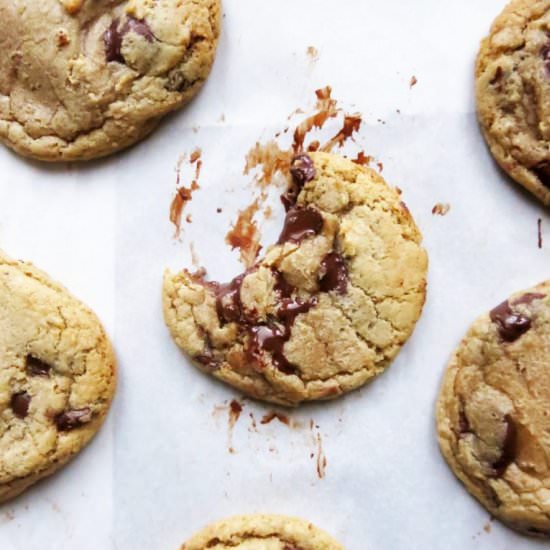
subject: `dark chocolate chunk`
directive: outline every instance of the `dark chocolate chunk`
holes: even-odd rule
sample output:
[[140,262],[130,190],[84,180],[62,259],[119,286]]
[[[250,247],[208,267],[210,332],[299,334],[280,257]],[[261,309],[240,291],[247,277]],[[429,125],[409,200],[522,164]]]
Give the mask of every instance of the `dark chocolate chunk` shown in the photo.
[[291,242],[298,243],[307,238],[319,234],[323,228],[323,218],[319,211],[311,208],[293,208],[287,213],[283,228],[278,241],[278,245],[287,242]]
[[30,407],[31,396],[26,392],[22,392],[12,395],[10,403],[11,408],[16,416],[20,418],[24,418],[28,415],[29,405]]
[[506,432],[500,457],[492,466],[496,473],[499,477],[503,475],[510,464],[513,463],[517,455],[517,428],[513,420],[510,415],[505,415],[506,428]]
[[92,412],[90,408],[85,408],[81,409],[76,409],[63,412],[59,414],[55,417],[55,422],[59,431],[69,431],[88,423],[92,420]]
[[521,314],[516,313],[512,310],[508,301],[505,301],[490,312],[490,318],[497,326],[500,337],[506,342],[510,343],[517,340],[531,328],[531,319]]
[[39,359],[29,354],[26,358],[26,370],[28,374],[35,376],[48,376],[51,369],[51,366]]
[[153,43],[155,37],[151,29],[146,21],[137,19],[130,16],[127,20],[123,28],[123,35],[125,35],[129,32],[134,32],[134,33],[144,37],[149,43]]
[[301,188],[307,183],[316,177],[316,170],[313,162],[310,156],[306,154],[301,154],[294,157],[291,164],[290,171],[295,185]]
[[345,294],[347,290],[349,278],[348,271],[345,261],[342,255],[336,252],[331,252],[322,260],[319,272],[319,287],[322,292],[328,292],[335,291],[340,294]]

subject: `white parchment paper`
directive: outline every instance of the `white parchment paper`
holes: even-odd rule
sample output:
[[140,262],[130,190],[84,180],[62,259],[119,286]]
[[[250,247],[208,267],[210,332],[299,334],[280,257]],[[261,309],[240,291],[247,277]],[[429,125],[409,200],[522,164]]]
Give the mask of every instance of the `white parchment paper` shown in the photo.
[[[91,164],[53,167],[26,161],[0,148],[0,247],[15,257],[33,260],[98,312],[114,341],[120,365],[120,385],[114,408],[104,429],[88,448],[62,472],[0,508],[0,550],[172,550],[204,524],[235,513],[270,512],[303,516],[332,533],[349,550],[499,549],[508,550],[542,549],[546,544],[522,537],[494,522],[456,480],[439,455],[435,433],[433,407],[446,360],[474,318],[509,295],[550,276],[550,218],[547,211],[496,170],[479,132],[474,114],[473,65],[479,41],[506,0],[344,0],[337,2],[325,0],[224,0],[224,30],[212,76],[200,96],[183,111],[169,118],[151,138],[123,154]],[[214,278],[227,281],[241,270],[236,257],[223,242],[238,209],[249,205],[253,191],[242,174],[245,153],[258,140],[265,141],[284,128],[290,111],[313,104],[313,90],[329,83],[342,105],[365,115],[359,142],[383,163],[386,181],[403,189],[403,197],[422,229],[431,260],[427,306],[414,334],[390,370],[368,387],[331,403],[304,407],[289,414],[293,426],[259,421],[272,408],[244,400],[244,409],[230,434],[226,404],[239,395],[193,369],[169,338],[161,313],[161,279],[164,268],[190,266],[189,242],[194,242],[200,261]],[[168,216],[178,158],[198,146],[204,151],[201,185],[188,209],[194,223],[184,225],[183,242],[175,241]],[[283,213],[279,207],[264,233],[266,245],[275,235]],[[437,202],[450,203],[451,211],[444,217],[431,215]],[[537,248],[537,218],[542,218],[544,247]],[[314,63],[305,51],[311,45],[319,50],[319,59]],[[325,476],[320,480],[316,463],[327,460]],[[413,74],[419,82],[410,89]]]

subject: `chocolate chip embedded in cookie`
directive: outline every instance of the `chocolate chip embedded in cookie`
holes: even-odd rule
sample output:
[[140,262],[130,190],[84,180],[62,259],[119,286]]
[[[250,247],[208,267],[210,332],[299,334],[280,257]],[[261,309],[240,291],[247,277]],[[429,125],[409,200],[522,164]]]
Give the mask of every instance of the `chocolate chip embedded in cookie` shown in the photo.
[[483,132],[493,155],[499,164],[510,176],[536,196],[546,205],[550,205],[550,0],[513,0],[495,21],[488,36],[482,43],[477,61],[476,74],[476,83],[478,115]]
[[156,0],[45,0],[27,3],[10,0],[0,0],[0,32],[2,47],[0,62],[0,140],[20,154],[48,161],[85,160],[109,154],[133,144],[151,132],[163,116],[187,103],[198,91],[207,78],[214,60],[220,28],[220,0]]
[[530,290],[513,296],[476,321],[453,356],[445,375],[437,407],[439,441],[442,452],[452,470],[468,489],[493,515],[513,528],[528,534],[550,537],[550,417],[548,413],[550,409],[550,281]]
[[0,253],[0,385],[0,503],[13,498],[40,479],[51,474],[62,466],[88,442],[98,430],[106,415],[115,389],[115,364],[112,350],[103,329],[94,314],[46,275],[29,264],[12,260]]
[[296,518],[273,515],[250,515],[230,518],[209,526],[194,536],[187,542],[181,546],[181,550],[220,550],[238,549],[246,550],[292,550],[343,550],[343,547],[327,534],[310,523]]
[[288,213],[277,243],[269,248],[264,258],[228,284],[209,282],[201,274],[167,273],[164,282],[164,311],[166,322],[176,342],[202,369],[252,397],[285,405],[296,405],[303,401],[333,398],[359,387],[385,370],[413,331],[425,300],[427,256],[421,245],[421,235],[397,191],[391,189],[377,173],[339,156],[325,153],[300,154],[291,164],[292,183],[282,198]]

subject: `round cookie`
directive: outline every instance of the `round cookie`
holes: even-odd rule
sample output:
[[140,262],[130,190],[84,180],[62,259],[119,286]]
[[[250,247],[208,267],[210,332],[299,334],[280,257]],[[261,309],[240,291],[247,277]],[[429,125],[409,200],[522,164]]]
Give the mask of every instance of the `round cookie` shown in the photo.
[[278,243],[270,247],[261,261],[228,284],[223,285],[205,280],[204,273],[166,273],[163,292],[165,320],[178,346],[194,359],[199,367],[252,397],[283,405],[296,405],[303,401],[333,398],[359,387],[383,371],[391,362],[412,332],[425,300],[427,256],[421,245],[421,235],[398,192],[388,186],[377,173],[340,156],[324,153],[296,156],[288,168],[293,177],[292,186],[283,197],[288,210]]
[[0,503],[13,498],[40,479],[53,473],[83,448],[98,430],[106,415],[115,389],[115,360],[111,346],[100,323],[94,314],[46,275],[28,263],[14,261],[0,253]]
[[495,21],[487,38],[482,42],[476,66],[476,91],[478,115],[482,130],[494,157],[503,170],[545,204],[550,206],[550,0],[513,0]]
[[273,515],[251,515],[233,517],[209,526],[181,546],[180,550],[226,550],[230,549],[241,550],[343,550],[342,546],[335,541],[328,535],[311,524],[296,518]]
[[515,529],[533,535],[550,537],[550,281],[535,288],[516,294],[476,321],[456,351],[445,374],[437,408],[438,437],[442,453],[455,474],[491,514]]
[[213,63],[220,29],[220,0],[35,0],[0,0],[0,139],[20,154],[47,161],[86,160],[109,154],[133,144],[151,132],[162,116],[186,103],[195,95],[206,79]]

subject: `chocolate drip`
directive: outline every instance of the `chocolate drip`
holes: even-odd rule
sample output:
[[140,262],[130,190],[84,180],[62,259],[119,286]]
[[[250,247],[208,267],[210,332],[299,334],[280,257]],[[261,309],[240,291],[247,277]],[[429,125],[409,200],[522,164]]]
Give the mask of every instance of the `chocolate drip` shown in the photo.
[[328,292],[335,291],[340,294],[346,294],[348,285],[349,277],[348,270],[344,259],[342,255],[336,252],[332,252],[325,256],[321,263],[319,274],[319,287],[322,292]]
[[511,309],[509,301],[505,301],[490,312],[490,318],[497,326],[500,337],[506,342],[511,343],[517,340],[531,328],[531,319],[524,315],[516,313]]
[[502,448],[501,456],[492,466],[496,473],[499,477],[503,475],[510,464],[513,463],[517,455],[517,428],[513,420],[510,415],[505,415],[506,428],[506,432]]
[[16,416],[22,419],[27,416],[31,400],[31,396],[26,392],[22,392],[12,395],[10,402],[11,408]]
[[242,302],[240,297],[240,293],[243,281],[247,273],[244,273],[233,279],[230,283],[216,286],[216,308],[218,317],[222,323],[235,322],[242,322],[244,316]]
[[300,209],[295,207],[289,210],[285,219],[284,225],[277,244],[282,244],[286,242],[291,242],[298,243],[307,238],[319,234],[323,228],[323,218],[319,211],[309,208]]

